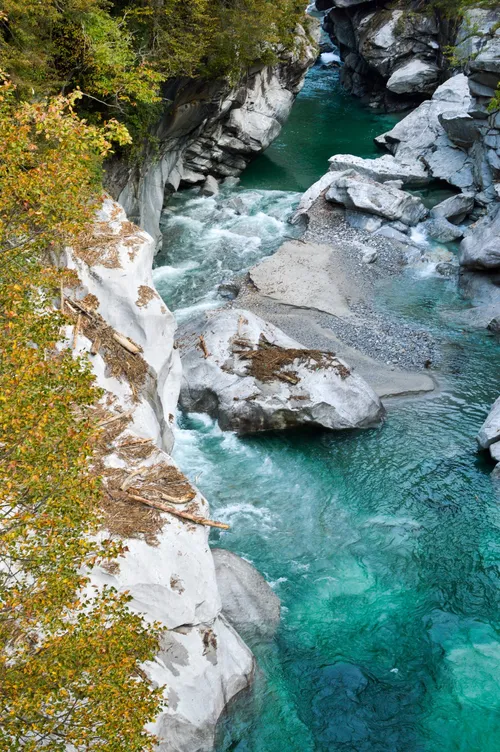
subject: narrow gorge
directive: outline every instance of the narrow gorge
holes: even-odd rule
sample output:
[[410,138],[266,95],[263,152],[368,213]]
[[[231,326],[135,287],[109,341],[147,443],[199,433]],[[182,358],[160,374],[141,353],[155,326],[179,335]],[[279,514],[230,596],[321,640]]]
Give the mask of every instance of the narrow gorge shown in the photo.
[[500,11],[491,4],[464,4],[455,15],[446,3],[385,3],[380,0],[315,0],[293,32],[293,44],[274,44],[273,59],[259,61],[242,76],[172,76],[162,84],[162,107],[132,155],[120,147],[105,163],[105,194],[86,241],[67,246],[53,264],[71,273],[52,302],[67,318],[59,342],[88,364],[101,394],[96,408],[107,447],[94,458],[102,489],[100,537],[112,536],[124,546],[119,558],[89,567],[89,589],[125,595],[128,609],[160,630],[159,651],[133,675],[161,690],[165,703],[147,729],[157,737],[157,752],[495,752],[500,742],[500,511]]

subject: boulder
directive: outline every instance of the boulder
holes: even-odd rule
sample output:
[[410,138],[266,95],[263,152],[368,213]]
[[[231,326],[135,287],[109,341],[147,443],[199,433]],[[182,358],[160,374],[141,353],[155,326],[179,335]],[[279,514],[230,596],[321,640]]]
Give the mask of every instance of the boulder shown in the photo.
[[280,600],[261,574],[247,561],[226,549],[214,548],[212,552],[214,560],[217,583],[222,602],[222,612],[229,623],[246,637],[261,638],[272,638],[279,624],[281,607]]
[[445,243],[460,239],[464,236],[464,231],[444,218],[436,217],[438,218],[432,218],[425,222],[419,227],[430,237],[435,240]]
[[471,194],[465,194],[461,193],[446,199],[433,207],[430,212],[431,218],[442,218],[447,219],[451,222],[455,223],[459,223],[463,221],[467,215],[471,213],[474,208],[474,196]]
[[476,141],[480,139],[480,131],[473,117],[467,113],[451,110],[439,114],[438,119],[451,141],[457,145],[465,148],[469,148]]
[[474,225],[461,243],[460,248],[460,262],[461,266],[471,269],[480,270],[490,270],[500,268],[500,207],[497,205],[494,210],[480,220]]
[[383,408],[375,393],[362,378],[351,372],[350,368],[331,353],[307,349],[277,328],[248,311],[240,309],[221,309],[211,312],[206,312],[187,324],[179,333],[183,371],[180,400],[180,407],[187,412],[205,412],[217,419],[222,430],[232,430],[241,434],[284,429],[304,425],[319,426],[333,430],[369,427],[382,417]]
[[421,162],[416,160],[413,164],[401,164],[391,155],[386,154],[378,158],[372,159],[363,158],[347,154],[337,154],[329,159],[330,171],[338,172],[353,169],[360,174],[380,182],[399,181],[408,186],[423,186],[429,181],[429,176],[425,167]]
[[431,93],[435,89],[438,82],[440,71],[438,67],[435,63],[417,58],[410,60],[395,70],[387,81],[387,88],[394,93],[401,94]]
[[346,223],[352,228],[372,233],[382,227],[383,219],[373,215],[351,210],[346,210],[345,215]]
[[486,449],[500,440],[500,396],[493,405],[477,436],[477,442],[481,448]]
[[219,186],[216,178],[211,175],[208,175],[200,189],[200,194],[207,197],[214,197],[218,195],[219,191]]
[[427,215],[427,210],[420,198],[411,195],[392,186],[377,182],[359,174],[353,170],[348,170],[339,174],[327,191],[325,197],[327,201],[340,204],[349,209],[353,209],[383,217],[388,220],[399,220],[408,225],[415,225]]

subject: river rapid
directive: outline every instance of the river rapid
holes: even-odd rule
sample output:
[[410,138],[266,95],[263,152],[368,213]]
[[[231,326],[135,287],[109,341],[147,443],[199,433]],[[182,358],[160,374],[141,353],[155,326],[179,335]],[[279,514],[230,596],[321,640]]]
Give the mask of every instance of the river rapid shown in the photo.
[[[211,544],[227,548],[251,561],[266,577],[282,601],[282,623],[272,643],[249,641],[259,663],[253,689],[236,700],[218,726],[218,752],[496,752],[500,746],[500,500],[490,477],[491,465],[477,451],[474,437],[500,390],[498,340],[487,332],[465,329],[457,317],[468,306],[458,293],[456,280],[410,269],[379,287],[376,302],[379,309],[428,328],[440,343],[441,357],[435,374],[440,387],[433,396],[391,402],[384,425],[374,430],[338,434],[322,432],[276,434],[242,439],[222,431],[206,416],[181,417],[173,457],[209,500],[213,517],[231,523],[231,531],[212,533]],[[153,272],[156,286],[180,321],[203,309],[225,304],[217,287],[278,248],[283,239],[296,231],[286,222],[304,190],[327,170],[327,158],[337,152],[376,156],[372,137],[394,125],[394,116],[374,114],[340,90],[337,70],[314,66],[279,139],[245,171],[239,186],[225,186],[218,198],[199,198],[194,190],[174,195],[163,215],[164,245]]]

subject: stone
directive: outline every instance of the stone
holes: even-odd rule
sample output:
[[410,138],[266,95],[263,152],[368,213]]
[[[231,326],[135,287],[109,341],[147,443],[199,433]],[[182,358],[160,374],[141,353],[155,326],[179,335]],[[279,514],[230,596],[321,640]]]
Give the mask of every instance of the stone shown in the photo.
[[374,249],[370,249],[364,253],[362,257],[362,261],[367,264],[369,264],[373,263],[377,260],[378,256],[377,251]]
[[401,164],[391,155],[386,154],[378,158],[371,159],[359,157],[347,154],[338,154],[329,159],[330,171],[338,172],[353,169],[360,174],[379,182],[400,181],[405,185],[415,187],[425,185],[429,180],[429,176],[424,165],[419,161],[415,160],[414,164]]
[[477,436],[477,442],[482,449],[487,449],[494,443],[500,440],[500,396],[494,403],[485,421],[481,427]]
[[[306,349],[275,326],[248,311],[235,308],[206,312],[184,326],[181,331],[181,356],[183,367],[180,406],[185,412],[206,412],[217,420],[222,430],[231,430],[241,434],[283,429],[307,425],[337,430],[370,427],[382,418],[383,410],[380,400],[364,380],[352,372],[347,365],[332,355]],[[246,356],[249,351],[267,348],[283,348],[301,352],[292,361],[281,366],[264,367],[266,378],[262,379],[252,373],[253,364],[260,362]],[[201,336],[204,344],[200,346]]]
[[208,197],[216,197],[219,192],[219,186],[216,178],[211,175],[208,175],[200,189],[200,195]]
[[472,226],[460,245],[460,264],[464,267],[477,270],[490,270],[500,268],[500,206],[497,205],[492,211]]
[[351,210],[346,210],[345,215],[346,223],[352,228],[372,233],[379,229],[383,223],[383,219],[370,214]]
[[500,333],[500,317],[495,317],[488,323],[487,328],[488,330],[493,332],[496,333]]
[[401,94],[429,93],[433,91],[437,85],[440,71],[438,67],[435,63],[424,60],[418,58],[414,58],[394,70],[387,82],[387,88],[394,93]]
[[457,240],[463,237],[464,233],[464,230],[451,223],[444,218],[438,217],[429,220],[420,225],[421,229],[431,238],[440,242],[446,243]]
[[462,147],[469,148],[476,141],[480,139],[480,132],[473,117],[469,114],[462,111],[452,111],[441,112],[438,116],[439,121],[451,141],[457,145]]
[[213,547],[212,552],[214,560],[217,583],[222,602],[222,613],[227,620],[239,633],[252,638],[261,638],[271,639],[274,635],[279,624],[281,604],[280,600],[261,574],[247,561],[227,550]]
[[471,99],[467,76],[460,74],[450,79],[437,88],[431,99],[422,103],[391,130],[376,139],[378,143],[385,146],[395,157],[398,162],[404,165],[412,165],[419,160],[426,165],[431,176],[442,179],[464,190],[475,192],[474,160],[469,154],[451,141],[440,122],[440,116],[449,111],[466,115],[471,104]]
[[447,219],[451,222],[456,223],[462,222],[474,209],[474,196],[471,194],[464,194],[462,193],[448,198],[434,206],[430,211],[431,218],[442,218]]
[[349,209],[354,209],[373,214],[389,220],[399,220],[408,225],[415,225],[427,215],[427,211],[421,199],[393,187],[375,181],[363,176],[352,170],[348,170],[342,173],[337,173],[337,177],[325,194],[326,201],[340,204]]
[[492,444],[491,444],[489,448],[490,455],[493,460],[497,463],[500,462],[500,442],[496,442]]

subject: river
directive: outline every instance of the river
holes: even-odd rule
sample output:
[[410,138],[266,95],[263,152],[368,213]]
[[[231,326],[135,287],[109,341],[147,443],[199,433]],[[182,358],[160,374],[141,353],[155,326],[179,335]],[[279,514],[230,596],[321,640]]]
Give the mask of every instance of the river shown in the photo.
[[[218,727],[218,752],[496,752],[500,747],[500,510],[487,459],[478,454],[474,437],[499,391],[500,365],[497,340],[487,332],[464,329],[456,316],[468,306],[459,296],[455,279],[409,271],[379,287],[376,301],[380,309],[432,330],[440,344],[439,389],[433,396],[392,402],[381,428],[353,433],[292,433],[241,439],[222,431],[206,416],[181,417],[174,457],[209,500],[213,517],[231,523],[231,531],[212,533],[211,544],[230,549],[252,562],[265,576],[282,600],[282,623],[272,643],[249,641],[259,665],[253,690],[235,701]],[[280,138],[244,173],[240,185],[225,187],[218,199],[199,198],[192,190],[174,196],[163,215],[164,245],[154,273],[157,288],[181,321],[200,309],[224,304],[217,287],[275,250],[292,229],[286,221],[303,191],[327,169],[326,159],[334,153],[375,155],[372,137],[391,127],[395,117],[373,113],[340,90],[337,70],[313,67]]]

